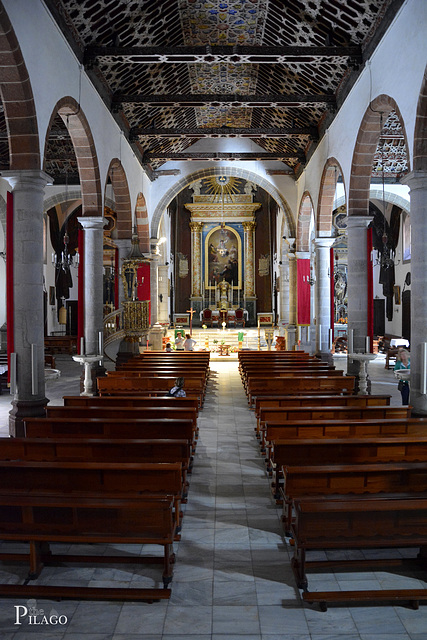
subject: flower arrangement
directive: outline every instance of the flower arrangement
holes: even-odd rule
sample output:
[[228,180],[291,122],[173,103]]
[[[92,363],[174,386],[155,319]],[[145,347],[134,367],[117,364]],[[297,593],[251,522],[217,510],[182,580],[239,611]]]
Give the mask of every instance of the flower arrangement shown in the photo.
[[206,323],[205,325],[204,323],[202,326],[202,329],[206,329],[207,327]]
[[341,317],[343,318],[339,318],[337,321],[338,324],[347,324],[348,322],[348,318],[346,317]]

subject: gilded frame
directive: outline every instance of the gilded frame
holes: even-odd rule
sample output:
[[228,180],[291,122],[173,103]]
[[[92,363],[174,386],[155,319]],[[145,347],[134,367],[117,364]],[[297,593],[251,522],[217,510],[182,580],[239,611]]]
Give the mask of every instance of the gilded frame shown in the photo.
[[[223,269],[229,263],[229,254],[223,257],[216,256],[218,261],[210,260],[210,255],[209,248],[212,241],[217,239],[215,234],[219,234],[222,226],[218,225],[208,232],[205,239],[204,250],[204,283],[206,291],[215,289],[215,280],[214,269],[217,268],[218,272],[217,282],[221,280],[220,274]],[[228,233],[230,240],[238,243],[235,249],[237,253],[237,267],[238,279],[237,284],[233,282],[233,290],[242,289],[242,242],[239,233],[231,226],[225,225],[224,228]]]

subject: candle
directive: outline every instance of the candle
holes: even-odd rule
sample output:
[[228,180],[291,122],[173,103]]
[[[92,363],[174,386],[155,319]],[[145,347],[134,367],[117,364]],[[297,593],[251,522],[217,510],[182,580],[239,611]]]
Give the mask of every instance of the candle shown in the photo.
[[17,356],[16,352],[12,352],[11,354],[10,352],[10,394],[13,395],[16,393],[16,389],[17,363]]
[[368,353],[370,352],[370,338],[371,337],[367,336],[365,338],[365,352]]
[[323,325],[319,324],[319,351],[323,350],[322,349],[322,326]]
[[103,333],[100,331],[98,334],[98,346],[99,350],[98,352],[101,356],[103,353]]
[[84,337],[81,337],[80,340],[80,355],[84,355]]
[[329,350],[333,349],[332,348],[333,340],[332,335],[333,337],[333,331],[330,327],[329,332]]
[[307,329],[307,343],[311,342],[310,341],[310,326],[308,326]]

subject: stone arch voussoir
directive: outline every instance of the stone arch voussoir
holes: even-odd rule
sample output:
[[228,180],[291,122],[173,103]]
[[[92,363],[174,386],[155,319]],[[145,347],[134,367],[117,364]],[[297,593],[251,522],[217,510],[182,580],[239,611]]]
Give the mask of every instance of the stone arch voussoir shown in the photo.
[[339,162],[334,158],[329,158],[326,163],[323,172],[320,185],[316,231],[317,237],[330,237],[332,232],[332,215],[334,207],[334,201],[337,182],[339,175],[344,176]]
[[114,195],[115,205],[115,209],[117,216],[116,230],[118,239],[127,239],[131,238],[132,232],[132,219],[131,202],[128,183],[125,171],[119,159],[115,157],[111,162],[108,171],[108,175],[110,178]]
[[157,205],[151,221],[151,237],[157,238],[161,217],[173,199],[188,185],[197,180],[213,176],[222,175],[238,177],[252,182],[262,188],[271,195],[271,196],[283,210],[287,224],[289,236],[294,238],[296,230],[294,219],[287,203],[279,192],[269,181],[255,173],[247,170],[230,167],[215,167],[212,168],[200,170],[181,179],[163,196]]
[[312,200],[309,192],[305,192],[302,197],[298,217],[297,230],[296,251],[307,252],[310,250],[310,223],[312,214],[314,211]]
[[58,101],[53,110],[46,135],[45,146],[46,151],[50,131],[56,115],[60,115],[69,132],[76,156],[80,180],[82,199],[82,216],[97,216],[103,213],[99,166],[94,142],[90,127],[86,117],[79,104],[71,97],[65,97]]
[[407,138],[403,120],[398,107],[394,99],[386,95],[380,95],[371,102],[364,115],[358,132],[352,162],[348,203],[348,215],[368,216],[369,206],[369,191],[374,157],[381,131],[381,113],[383,124],[392,110],[396,112],[402,127],[407,149]]
[[39,138],[35,106],[30,79],[15,33],[2,3],[0,1],[0,87],[8,134],[10,169],[15,170],[40,170],[40,163]]

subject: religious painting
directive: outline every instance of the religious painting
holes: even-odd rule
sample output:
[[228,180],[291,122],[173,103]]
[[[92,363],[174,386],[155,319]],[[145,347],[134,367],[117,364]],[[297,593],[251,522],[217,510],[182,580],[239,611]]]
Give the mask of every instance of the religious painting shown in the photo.
[[220,226],[213,228],[207,235],[205,241],[205,289],[212,289],[220,282],[224,280],[235,289],[241,286],[242,261],[241,244],[241,239],[238,233],[232,227],[225,225],[223,228]]
[[396,305],[400,305],[401,303],[401,290],[400,286],[396,285],[395,284],[393,288],[394,296],[394,301]]
[[403,262],[405,263],[410,262],[411,258],[411,234],[410,215],[405,212],[403,218],[403,224],[402,222],[403,230]]

